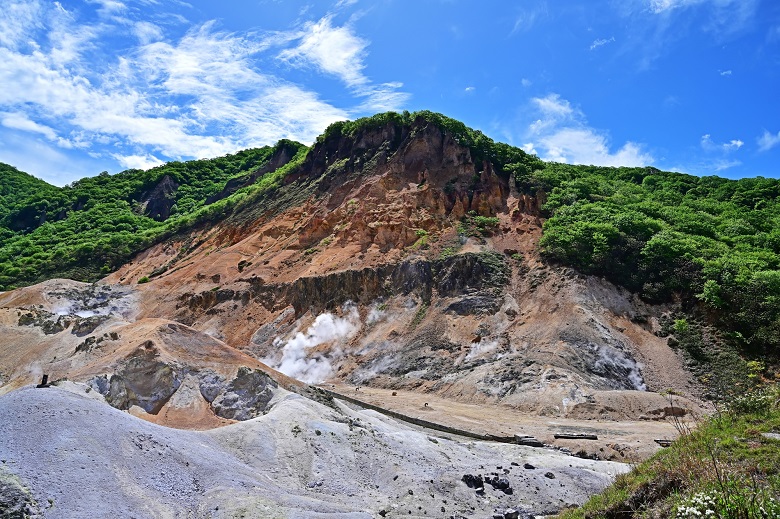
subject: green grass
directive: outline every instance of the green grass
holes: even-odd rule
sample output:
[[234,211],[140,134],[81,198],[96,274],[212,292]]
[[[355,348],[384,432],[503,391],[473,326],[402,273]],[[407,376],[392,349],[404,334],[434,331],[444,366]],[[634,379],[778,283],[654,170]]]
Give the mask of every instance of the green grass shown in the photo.
[[619,476],[611,487],[592,498],[580,508],[562,513],[559,519],[634,518],[674,518],[707,517],[726,519],[780,518],[780,440],[765,437],[763,433],[780,433],[780,385],[753,391],[733,400],[692,431],[681,430],[681,436],[673,445],[633,469],[630,473]]

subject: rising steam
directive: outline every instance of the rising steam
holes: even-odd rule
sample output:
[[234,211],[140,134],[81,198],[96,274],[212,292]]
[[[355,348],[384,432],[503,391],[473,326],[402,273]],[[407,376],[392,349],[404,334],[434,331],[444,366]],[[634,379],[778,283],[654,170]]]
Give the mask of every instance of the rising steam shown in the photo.
[[[290,339],[285,342],[278,338],[274,341],[274,345],[282,345],[282,357],[275,369],[285,374],[306,383],[315,383],[324,381],[333,373],[333,367],[332,362],[338,359],[341,355],[340,343],[345,339],[351,338],[360,328],[360,319],[356,306],[350,305],[344,308],[345,315],[341,318],[328,312],[319,315],[311,326],[304,332],[298,332]],[[335,343],[329,352],[311,354],[312,349],[325,343]],[[266,360],[271,366],[275,363]]]

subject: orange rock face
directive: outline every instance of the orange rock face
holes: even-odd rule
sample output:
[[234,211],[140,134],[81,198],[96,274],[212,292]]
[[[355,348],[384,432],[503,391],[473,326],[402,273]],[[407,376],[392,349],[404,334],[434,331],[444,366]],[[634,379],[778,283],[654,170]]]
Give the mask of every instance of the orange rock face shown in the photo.
[[[26,357],[5,345],[1,351],[4,381],[31,381],[24,369],[37,355],[55,375],[87,380],[105,373],[118,373],[145,340],[154,342],[153,358],[180,371],[177,382],[192,398],[169,396],[155,416],[183,421],[181,409],[191,408],[197,424],[217,423],[196,389],[204,380],[198,373],[211,369],[229,383],[242,367],[268,372],[280,387],[303,391],[304,386],[270,370],[265,364],[308,382],[332,383],[430,393],[458,402],[506,405],[532,414],[587,419],[653,419],[663,415],[664,402],[648,391],[673,388],[688,398],[685,408],[694,412],[697,387],[677,356],[654,332],[664,307],[649,306],[607,282],[543,263],[538,250],[545,193],[521,194],[512,179],[488,162],[473,160],[470,150],[434,125],[413,128],[383,127],[348,138],[336,138],[317,143],[302,166],[287,177],[283,186],[212,226],[202,227],[150,248],[101,282],[131,299],[126,315],[115,314],[89,337],[116,332],[122,340],[103,340],[87,362],[72,351],[86,339],[74,336],[72,325],[48,337],[38,325],[19,325],[19,317],[32,304],[54,305],[49,284],[0,295],[4,329],[27,347]],[[168,333],[172,325],[190,340],[172,343]],[[140,286],[137,279],[162,271]],[[164,380],[163,373],[150,368],[150,375]]]

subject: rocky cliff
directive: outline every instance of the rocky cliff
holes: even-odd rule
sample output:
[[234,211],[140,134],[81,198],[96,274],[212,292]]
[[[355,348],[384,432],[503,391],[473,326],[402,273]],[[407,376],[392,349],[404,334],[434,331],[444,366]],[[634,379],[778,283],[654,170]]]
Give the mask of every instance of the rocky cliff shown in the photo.
[[319,139],[302,163],[285,178],[283,186],[212,227],[204,227],[149,249],[105,281],[132,286],[142,276],[164,271],[149,283],[136,286],[141,302],[141,317],[164,316],[209,334],[281,371],[307,382],[333,382],[430,392],[465,402],[499,402],[541,414],[603,418],[659,419],[669,404],[655,392],[669,388],[694,399],[698,388],[678,357],[655,333],[666,307],[649,305],[604,281],[545,264],[537,254],[545,192],[522,193],[511,176],[486,159],[476,160],[474,148],[460,142],[455,134],[422,117],[404,125],[392,121],[359,129],[355,133],[333,132]]

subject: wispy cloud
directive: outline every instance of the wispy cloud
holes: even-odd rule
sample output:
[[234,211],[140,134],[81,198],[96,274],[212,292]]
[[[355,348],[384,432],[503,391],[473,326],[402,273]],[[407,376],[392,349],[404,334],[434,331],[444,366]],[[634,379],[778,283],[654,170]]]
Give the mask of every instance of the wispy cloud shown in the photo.
[[758,0],[648,0],[647,5],[650,12],[654,14],[666,16],[674,12],[700,7],[707,10],[708,20],[703,29],[716,33],[729,34],[740,31],[748,22],[754,18],[759,2]]
[[590,45],[590,49],[591,51],[610,43],[615,42],[615,39],[616,38],[612,37],[608,39],[598,39],[594,40],[592,44]]
[[724,171],[728,169],[742,165],[741,161],[734,159],[721,159],[714,162],[708,165],[708,169],[714,170],[715,172],[719,172]]
[[548,10],[546,2],[539,2],[534,6],[528,7],[524,5],[523,7],[517,8],[514,18],[514,23],[510,35],[531,30],[538,21],[548,16]]
[[149,43],[163,39],[164,35],[163,30],[157,25],[150,22],[142,21],[134,24],[132,30],[133,34],[138,38],[139,42],[143,45],[149,44]]
[[[397,82],[372,82],[365,73],[368,41],[358,36],[350,26],[334,26],[331,16],[282,33],[222,32],[214,21],[192,26],[184,33],[171,37],[164,13],[156,12],[153,18],[145,19],[148,10],[115,0],[92,0],[84,5],[96,10],[97,21],[87,21],[86,8],[71,12],[58,3],[8,0],[0,12],[0,83],[14,87],[0,89],[0,123],[7,131],[33,133],[62,149],[81,147],[90,155],[113,159],[123,167],[148,167],[166,160],[211,157],[288,138],[310,143],[328,124],[362,111],[399,108],[410,98]],[[320,74],[337,77],[345,84],[353,106],[338,107],[321,99],[317,92],[273,74],[281,56],[289,63],[311,65]],[[10,160],[10,151],[0,143],[0,160]],[[116,50],[115,38],[124,38],[121,52]]]
[[[42,26],[42,20],[44,12],[44,8],[39,2],[22,0],[20,1],[9,0],[4,3],[2,10],[0,8],[0,44],[4,47],[15,49],[29,44],[28,36],[30,32],[37,30]],[[54,3],[58,8],[61,9],[60,3]]]
[[621,52],[629,53],[635,57],[635,62],[639,70],[651,70],[660,58],[671,53],[682,40],[698,32],[705,32],[714,43],[724,43],[747,31],[755,22],[760,0],[631,0],[613,4],[618,6],[616,11],[626,25],[630,36],[621,41]]
[[777,134],[773,134],[766,130],[765,129],[763,133],[758,139],[759,151],[764,152],[769,150],[777,146],[780,142],[780,132],[777,132]]
[[279,57],[292,63],[306,65],[313,65],[323,72],[338,77],[349,87],[360,87],[368,83],[368,78],[363,75],[364,63],[368,41],[355,35],[348,26],[333,27],[331,16],[327,16],[316,22],[308,22],[299,34],[300,43],[297,47],[280,52]]
[[727,153],[740,149],[745,144],[741,139],[733,139],[727,142],[717,143],[713,141],[710,134],[706,134],[701,137],[700,143],[702,148],[706,151],[717,151]]
[[0,115],[0,124],[8,128],[16,129],[28,132],[42,134],[50,140],[55,140],[57,137],[56,133],[52,128],[35,122],[29,119],[25,114],[19,113],[5,113]]
[[364,61],[367,56],[368,41],[356,35],[350,25],[334,26],[332,14],[317,21],[306,23],[301,31],[292,37],[300,42],[296,47],[284,50],[279,53],[279,58],[293,65],[302,67],[311,66],[323,73],[337,77],[356,95],[367,98],[360,109],[379,109],[384,110],[400,108],[408,100],[409,95],[398,90],[404,86],[398,82],[375,84],[364,74],[365,65]]
[[635,166],[648,165],[654,162],[652,155],[642,149],[642,145],[628,141],[615,151],[611,151],[609,139],[606,133],[595,129],[589,126],[583,113],[568,101],[553,93],[546,96],[533,98],[531,102],[541,116],[530,125],[526,136],[530,140],[522,146],[527,152],[539,154],[543,159],[559,162],[611,166]]
[[722,76],[731,76],[732,74],[732,70],[722,70],[718,73]]

